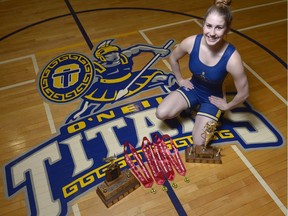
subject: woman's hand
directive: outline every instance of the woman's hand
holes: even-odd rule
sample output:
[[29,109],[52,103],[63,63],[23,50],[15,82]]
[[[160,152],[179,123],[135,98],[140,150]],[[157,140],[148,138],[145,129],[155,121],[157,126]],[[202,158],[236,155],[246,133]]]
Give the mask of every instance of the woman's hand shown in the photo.
[[223,111],[225,111],[229,110],[229,108],[228,104],[226,100],[226,98],[223,98],[214,96],[210,96],[209,99],[209,101],[219,109]]
[[178,82],[180,86],[181,86],[185,87],[189,89],[193,89],[194,87],[190,80],[190,78],[186,79],[182,79],[182,80]]

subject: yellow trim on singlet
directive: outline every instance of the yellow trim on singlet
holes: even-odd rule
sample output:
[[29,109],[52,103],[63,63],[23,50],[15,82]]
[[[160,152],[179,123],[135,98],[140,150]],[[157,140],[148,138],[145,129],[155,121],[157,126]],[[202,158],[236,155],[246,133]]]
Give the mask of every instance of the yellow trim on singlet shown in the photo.
[[221,109],[220,111],[219,109],[216,115],[217,118],[219,119],[222,113]]
[[191,105],[190,102],[186,95],[185,95],[181,89],[177,89],[176,91],[178,91],[183,97],[187,103],[187,104],[190,109]]
[[[197,112],[197,115],[199,115],[207,117],[216,121],[218,121],[218,118],[210,114],[205,113],[201,112]],[[217,114],[218,116],[218,113]]]

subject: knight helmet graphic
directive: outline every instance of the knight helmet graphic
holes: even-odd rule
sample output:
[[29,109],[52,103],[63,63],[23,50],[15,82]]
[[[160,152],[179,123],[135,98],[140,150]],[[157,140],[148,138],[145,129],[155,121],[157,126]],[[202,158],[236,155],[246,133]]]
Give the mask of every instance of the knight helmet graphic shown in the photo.
[[[82,97],[82,102],[78,110],[73,113],[67,118],[66,123],[71,122],[98,111],[107,104],[110,104],[127,98],[152,88],[160,87],[165,92],[169,92],[179,87],[173,74],[167,74],[160,70],[150,68],[154,64],[161,58],[168,56],[170,52],[169,48],[173,42],[173,40],[168,41],[164,47],[157,47],[149,45],[144,45],[142,44],[122,49],[118,46],[112,44],[114,40],[110,39],[102,42],[93,49],[93,64],[95,71],[95,75],[93,83],[87,92]],[[133,71],[133,58],[144,52],[150,52],[154,54],[154,57],[139,71]]]

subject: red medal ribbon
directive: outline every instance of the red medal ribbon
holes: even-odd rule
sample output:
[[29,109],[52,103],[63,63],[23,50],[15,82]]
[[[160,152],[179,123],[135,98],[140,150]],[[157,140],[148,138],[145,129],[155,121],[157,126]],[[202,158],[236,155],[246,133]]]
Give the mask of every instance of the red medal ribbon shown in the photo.
[[165,181],[164,173],[162,171],[161,167],[160,167],[158,162],[154,153],[154,150],[151,143],[146,136],[145,138],[144,136],[142,143],[142,151],[145,157],[149,167],[157,184],[159,185],[163,185]]
[[[185,176],[186,172],[186,169],[174,142],[172,138],[169,135],[165,134],[160,138],[157,134],[153,136],[153,144],[149,141],[147,137],[144,137],[142,143],[142,151],[146,159],[148,165],[153,175],[154,179],[152,177],[150,173],[147,169],[136,150],[130,143],[126,142],[124,144],[124,154],[125,160],[128,165],[131,169],[136,178],[141,182],[144,187],[149,188],[153,185],[155,178],[156,184],[163,185],[165,181],[165,177],[170,181],[174,180],[175,174],[173,168],[173,166],[179,175]],[[128,145],[134,158],[137,162],[142,172],[140,172],[125,150]],[[174,154],[172,154],[165,143],[165,139],[169,139]]]
[[166,153],[165,150],[164,145],[166,146],[165,142],[163,146],[162,138],[161,140],[157,135],[153,136],[156,137],[156,141],[154,141],[154,147],[156,155],[157,160],[161,166],[162,169],[166,177],[169,181],[174,180],[175,174],[173,169],[170,163]]
[[[145,188],[148,188],[152,187],[154,181],[147,169],[146,167],[140,158],[134,147],[130,144],[130,143],[126,142],[124,144],[124,155],[126,163],[128,164],[131,169],[133,173],[136,177],[142,184]],[[140,172],[134,163],[129,156],[126,151],[126,147],[129,146],[131,152],[134,158],[137,162],[139,166],[143,173],[143,174]],[[144,177],[143,175],[144,173]]]
[[[162,136],[162,141],[166,150],[166,152],[170,161],[173,165],[176,170],[180,175],[185,176],[186,174],[186,169],[182,160],[179,153],[178,149],[177,149],[175,144],[173,140],[169,135],[166,134]],[[164,140],[166,139],[164,138],[168,138],[172,147],[174,153],[174,157],[171,153],[167,147]]]
[[[186,172],[186,169],[182,160],[179,153],[178,149],[177,149],[173,140],[169,135],[165,134],[161,138],[156,135],[155,134],[156,141],[160,147],[160,150],[162,157],[169,161],[180,175],[185,176]],[[174,153],[174,155],[172,155],[172,154],[168,148],[164,140],[168,138],[169,140]]]

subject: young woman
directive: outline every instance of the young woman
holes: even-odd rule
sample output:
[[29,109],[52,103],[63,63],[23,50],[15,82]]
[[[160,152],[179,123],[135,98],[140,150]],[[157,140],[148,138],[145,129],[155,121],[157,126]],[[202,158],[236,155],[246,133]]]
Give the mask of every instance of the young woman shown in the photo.
[[[224,36],[228,33],[230,25],[232,21],[232,15],[230,9],[231,0],[216,0],[212,6],[208,9],[205,18],[204,16],[203,34],[194,35],[185,39],[174,49],[169,58],[172,69],[180,86],[178,90],[171,92],[162,102],[157,109],[156,114],[157,118],[162,120],[174,118],[184,110],[195,107],[199,105],[192,134],[194,144],[202,146],[205,142],[205,137],[202,136],[206,123],[210,121],[218,121],[222,111],[224,111],[232,109],[246,100],[249,94],[247,77],[244,70],[241,58],[234,46],[224,40]],[[231,101],[227,102],[222,89],[222,85],[227,73],[231,74],[233,78],[237,93]],[[190,55],[189,66],[192,74],[192,78],[186,79],[182,78],[179,61],[186,54]]]

